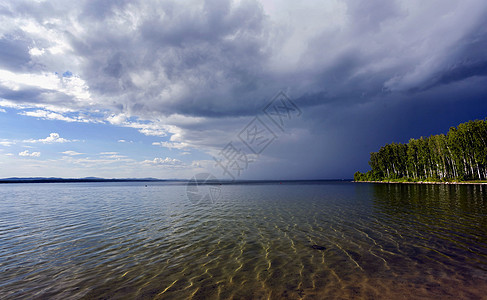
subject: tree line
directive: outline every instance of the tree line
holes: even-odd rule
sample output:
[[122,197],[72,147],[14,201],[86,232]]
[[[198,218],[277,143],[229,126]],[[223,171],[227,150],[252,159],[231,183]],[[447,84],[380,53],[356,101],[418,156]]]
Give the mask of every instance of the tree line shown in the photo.
[[429,181],[450,181],[487,180],[487,118],[484,120],[478,120],[466,122],[450,128],[447,134],[433,135],[427,138],[411,139],[407,144],[393,143],[381,147],[379,151],[371,153],[369,163],[371,170],[365,173],[357,172],[353,175],[355,181],[370,181],[393,180],[416,181],[420,180]]

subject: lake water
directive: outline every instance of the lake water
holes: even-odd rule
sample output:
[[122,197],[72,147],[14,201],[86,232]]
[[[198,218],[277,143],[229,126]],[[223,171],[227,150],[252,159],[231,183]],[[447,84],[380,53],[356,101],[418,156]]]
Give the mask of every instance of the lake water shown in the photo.
[[434,299],[487,298],[487,186],[374,184],[342,182],[272,183],[211,186],[218,189],[218,198],[206,198],[199,202],[188,200],[186,185],[162,183],[109,183],[0,184],[0,298],[89,299],[191,299],[324,299],[408,299],[429,298]]

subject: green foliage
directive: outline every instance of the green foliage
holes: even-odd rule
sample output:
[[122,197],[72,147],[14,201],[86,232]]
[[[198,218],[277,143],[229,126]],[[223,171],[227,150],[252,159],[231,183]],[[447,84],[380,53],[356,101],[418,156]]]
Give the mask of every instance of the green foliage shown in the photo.
[[451,127],[447,134],[434,135],[426,138],[412,139],[406,144],[388,144],[380,148],[378,152],[371,152],[369,164],[372,169],[365,173],[355,172],[354,181],[392,181],[397,182],[432,181],[436,182],[445,181],[487,180],[487,119],[471,121],[460,124],[456,127]]

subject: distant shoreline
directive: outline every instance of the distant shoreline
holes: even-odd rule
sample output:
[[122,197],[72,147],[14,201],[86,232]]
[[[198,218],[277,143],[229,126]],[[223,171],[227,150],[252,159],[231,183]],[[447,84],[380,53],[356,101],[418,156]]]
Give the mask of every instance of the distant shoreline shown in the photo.
[[115,179],[93,178],[34,178],[30,178],[26,179],[18,178],[11,179],[7,178],[8,179],[0,179],[0,184],[5,183],[3,184],[12,183],[81,183],[81,182],[85,183],[108,182],[160,182],[175,181],[179,181],[177,180],[150,179]]
[[113,179],[88,177],[89,178],[45,178],[41,177],[37,178],[36,177],[30,178],[18,178],[15,177],[11,178],[0,178],[0,184],[17,183],[92,183],[115,182],[135,182],[148,183],[152,182],[154,183],[158,182],[175,183],[202,184],[216,184],[220,185],[233,184],[266,184],[270,183],[277,184],[289,184],[304,183],[302,184],[321,182],[352,182],[352,179],[319,179],[297,180],[220,180],[216,179],[203,182],[194,182],[194,179],[168,179],[146,178],[111,178]]
[[487,185],[487,182],[434,182],[426,181],[410,182],[406,182],[386,181],[354,181],[352,182],[359,183],[381,183],[386,184],[390,183],[397,184],[434,184],[453,185]]

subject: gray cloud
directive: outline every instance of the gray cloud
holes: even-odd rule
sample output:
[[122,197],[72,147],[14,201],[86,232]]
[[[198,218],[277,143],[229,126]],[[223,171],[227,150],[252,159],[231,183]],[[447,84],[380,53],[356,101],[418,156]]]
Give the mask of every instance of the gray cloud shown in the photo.
[[[27,86],[15,89],[0,81],[0,97],[19,103],[41,103],[73,109],[96,109],[161,124],[174,127],[169,133],[175,135],[175,141],[213,151],[229,139],[277,93],[284,88],[304,112],[307,119],[298,124],[299,135],[295,143],[309,147],[306,155],[297,155],[303,151],[286,143],[287,156],[277,150],[267,155],[302,161],[303,169],[319,176],[313,161],[328,162],[319,157],[321,152],[337,156],[347,153],[346,160],[352,161],[353,154],[363,150],[345,151],[341,145],[353,146],[348,140],[365,141],[363,128],[370,128],[369,139],[379,143],[388,142],[394,131],[380,128],[387,125],[369,118],[380,118],[379,112],[398,117],[404,110],[412,120],[418,112],[413,109],[420,99],[428,108],[433,99],[442,98],[456,113],[473,116],[471,110],[461,103],[447,99],[461,91],[471,96],[464,103],[479,105],[478,97],[484,93],[487,71],[487,23],[487,4],[480,0],[423,1],[365,1],[352,0],[309,4],[285,1],[278,6],[270,2],[236,1],[145,1],[141,3],[126,1],[89,1],[11,2],[0,9],[6,21],[0,41],[0,67],[14,72],[27,73],[57,72],[62,87],[62,73],[69,70],[83,81],[90,93],[89,99],[81,98],[67,87],[63,90]],[[417,134],[421,129],[408,130],[395,126],[402,136]],[[331,133],[332,120],[340,125],[338,131],[349,139]],[[459,120],[445,111],[441,116],[453,125]],[[28,53],[33,47],[43,52],[37,56]],[[324,174],[338,174],[338,163],[329,172]],[[191,121],[180,122],[174,116],[188,117]],[[384,106],[395,107],[388,111]]]
[[17,100],[24,101],[28,101],[32,103],[37,103],[35,102],[41,101],[43,92],[44,93],[49,92],[49,90],[42,89],[36,88],[26,88],[19,90],[14,90],[2,87],[0,87],[0,98],[2,98],[16,101]]
[[[137,4],[110,1],[99,3],[88,1],[72,6],[44,2],[40,4],[21,4],[13,11],[24,17],[29,16],[43,24],[54,17],[61,17],[61,23],[56,30],[65,37],[72,48],[72,55],[84,61],[77,66],[66,64],[64,69],[75,69],[88,84],[91,92],[105,105],[136,115],[155,111],[167,115],[174,113],[197,116],[249,115],[281,87],[293,87],[298,97],[322,95],[324,103],[337,99],[375,94],[384,88],[405,91],[430,86],[436,81],[442,83],[458,80],[464,76],[484,75],[484,53],[478,50],[485,42],[485,35],[478,35],[477,21],[485,16],[485,5],[478,1],[472,1],[460,7],[457,1],[438,2],[422,10],[412,4],[408,7],[397,2],[385,1],[370,3],[359,1],[343,1],[346,9],[335,27],[326,25],[327,19],[311,19],[304,31],[308,36],[302,39],[294,33],[300,29],[296,22],[306,20],[298,8],[292,24],[281,24],[266,13],[260,4],[250,1],[236,4],[225,1],[213,1],[186,3],[171,1]],[[1,54],[10,58],[1,60],[15,66],[24,65],[30,61],[26,41],[10,41]],[[279,57],[286,44],[302,44],[300,49],[287,55],[298,59],[293,62],[280,61],[285,71],[276,72],[274,57]],[[458,23],[466,14],[474,14],[469,22]],[[294,31],[279,30],[279,26],[295,26]],[[74,21],[62,18],[66,14],[75,16]],[[473,63],[460,65],[466,58]]]
[[0,60],[0,67],[5,68],[9,70],[18,70],[27,67],[30,61],[30,55],[28,51],[30,44],[26,41],[19,38],[13,35],[8,35],[0,39],[0,57],[9,58]]

